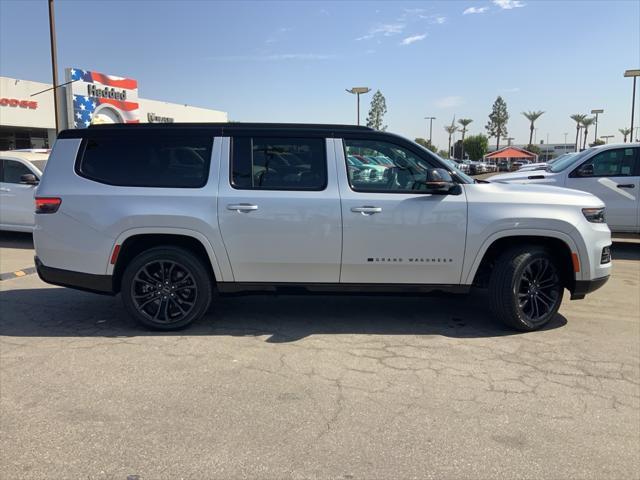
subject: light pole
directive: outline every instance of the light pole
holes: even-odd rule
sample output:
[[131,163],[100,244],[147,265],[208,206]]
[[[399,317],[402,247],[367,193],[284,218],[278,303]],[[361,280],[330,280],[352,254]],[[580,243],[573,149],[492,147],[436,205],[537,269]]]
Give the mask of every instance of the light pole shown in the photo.
[[49,19],[50,41],[52,71],[54,106],[54,110],[56,134],[59,132],[59,118],[57,89],[58,85],[57,66],[57,53],[55,28],[54,7],[54,0],[48,0]]
[[566,154],[567,146],[567,140],[568,132],[565,132],[564,135],[565,140],[564,141],[564,148]]
[[546,138],[546,144],[545,157],[545,161],[548,161],[549,155],[549,133],[547,133]]
[[356,94],[357,98],[357,124],[359,127],[360,123],[360,95],[363,94],[368,93],[371,89],[367,87],[354,87],[351,89],[346,89],[347,92],[352,94]]
[[437,118],[435,117],[424,117],[425,120],[429,120],[429,142],[432,146],[432,122]]
[[507,147],[508,146],[511,146],[511,141],[514,140],[514,137],[507,137],[506,139],[508,143]]
[[604,110],[602,109],[592,109],[591,112],[591,114],[595,114],[595,124],[594,141],[594,143],[597,138],[598,122],[598,115],[604,112]]
[[604,135],[599,138],[601,138],[606,140],[606,144],[608,144],[609,138],[613,138],[615,136],[613,135]]
[[635,107],[636,85],[636,79],[640,74],[640,69],[633,70],[626,70],[624,73],[624,77],[633,77],[633,94],[632,99],[631,120],[631,133],[633,137],[634,129],[634,111]]

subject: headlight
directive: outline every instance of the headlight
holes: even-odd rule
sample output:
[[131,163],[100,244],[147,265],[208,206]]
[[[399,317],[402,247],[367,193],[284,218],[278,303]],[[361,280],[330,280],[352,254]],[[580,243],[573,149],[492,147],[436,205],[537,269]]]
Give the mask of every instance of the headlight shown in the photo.
[[604,213],[606,208],[602,208],[582,208],[583,215],[584,215],[588,222],[595,223],[605,223],[605,217]]

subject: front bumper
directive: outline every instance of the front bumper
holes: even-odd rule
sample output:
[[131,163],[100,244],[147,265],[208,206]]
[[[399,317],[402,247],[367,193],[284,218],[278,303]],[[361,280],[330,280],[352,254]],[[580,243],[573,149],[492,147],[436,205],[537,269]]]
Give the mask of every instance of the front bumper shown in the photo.
[[91,274],[66,270],[45,266],[36,255],[34,259],[37,272],[40,278],[45,282],[52,284],[95,293],[111,295],[115,294],[113,286],[113,277],[109,275],[101,275]]
[[598,289],[604,285],[609,279],[609,275],[591,280],[580,280],[575,282],[575,286],[571,294],[571,300],[583,299],[586,295]]

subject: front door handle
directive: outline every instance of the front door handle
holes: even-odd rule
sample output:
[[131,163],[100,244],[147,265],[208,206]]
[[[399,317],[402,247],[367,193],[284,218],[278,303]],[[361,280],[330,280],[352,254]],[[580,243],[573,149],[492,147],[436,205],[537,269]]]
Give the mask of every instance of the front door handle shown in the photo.
[[240,203],[242,204],[231,204],[227,205],[227,209],[230,210],[240,212],[247,212],[254,211],[258,210],[258,206],[254,204]]
[[363,206],[361,207],[355,207],[351,208],[351,211],[355,213],[360,213],[363,215],[373,215],[373,214],[382,212],[382,208],[380,207],[368,206]]
[[635,187],[635,185],[633,184],[618,184],[617,187],[620,188],[629,188],[631,189]]

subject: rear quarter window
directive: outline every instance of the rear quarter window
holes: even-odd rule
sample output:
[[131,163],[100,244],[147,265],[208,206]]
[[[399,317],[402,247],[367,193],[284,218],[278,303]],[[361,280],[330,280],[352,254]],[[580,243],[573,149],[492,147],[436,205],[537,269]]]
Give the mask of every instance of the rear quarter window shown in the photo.
[[177,135],[166,134],[162,136],[140,133],[133,136],[108,135],[91,137],[84,140],[76,166],[76,172],[81,176],[94,181],[115,186],[178,188],[199,188],[204,186],[208,179],[213,137],[206,135],[183,134]]

